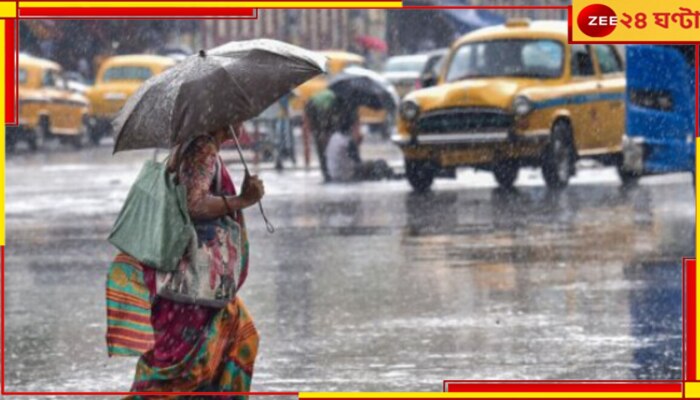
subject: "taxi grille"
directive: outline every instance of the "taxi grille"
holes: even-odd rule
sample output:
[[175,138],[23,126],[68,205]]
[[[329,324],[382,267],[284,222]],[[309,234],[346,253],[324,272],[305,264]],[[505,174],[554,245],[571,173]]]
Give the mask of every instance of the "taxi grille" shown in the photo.
[[429,113],[419,118],[416,125],[417,133],[458,133],[504,131],[507,130],[514,124],[514,118],[512,114],[509,114],[499,109],[477,108],[468,108],[466,109],[446,110]]

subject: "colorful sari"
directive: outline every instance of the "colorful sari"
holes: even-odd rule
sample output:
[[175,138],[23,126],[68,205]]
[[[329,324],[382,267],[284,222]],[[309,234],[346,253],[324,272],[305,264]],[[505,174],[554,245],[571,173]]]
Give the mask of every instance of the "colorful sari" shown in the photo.
[[[227,306],[221,309],[175,302],[156,296],[155,270],[140,263],[135,259],[121,252],[112,262],[107,281],[107,313],[108,319],[107,342],[109,356],[139,356],[131,392],[249,392],[259,338],[251,317],[241,299],[236,295]],[[185,153],[181,175],[182,182],[188,187],[188,204],[212,192],[214,174],[218,173],[222,193],[235,195],[235,188],[222,162],[216,169],[217,149],[207,140],[196,140]],[[241,286],[247,275],[248,249],[242,214],[238,213],[237,219],[243,228],[243,254],[241,258],[241,269],[237,288]],[[206,398],[234,399],[246,396],[223,395]],[[173,398],[174,396],[149,396],[146,398]],[[130,396],[129,399],[141,399],[141,396]]]

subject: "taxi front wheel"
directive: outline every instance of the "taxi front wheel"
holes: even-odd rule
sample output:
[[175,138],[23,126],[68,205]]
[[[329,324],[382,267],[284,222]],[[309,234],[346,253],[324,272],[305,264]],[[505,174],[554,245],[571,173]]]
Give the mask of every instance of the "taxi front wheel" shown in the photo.
[[550,141],[546,147],[542,155],[542,170],[544,179],[548,187],[552,189],[560,189],[566,187],[572,174],[575,160],[575,153],[572,140],[572,132],[569,123],[562,121],[558,121],[553,125]]
[[429,161],[405,159],[405,172],[408,180],[414,191],[421,193],[429,190],[432,184],[434,178],[435,172],[433,165]]
[[518,163],[514,160],[505,160],[507,161],[502,161],[496,164],[493,169],[494,176],[498,184],[502,188],[509,189],[513,187],[516,180],[518,176],[519,168]]

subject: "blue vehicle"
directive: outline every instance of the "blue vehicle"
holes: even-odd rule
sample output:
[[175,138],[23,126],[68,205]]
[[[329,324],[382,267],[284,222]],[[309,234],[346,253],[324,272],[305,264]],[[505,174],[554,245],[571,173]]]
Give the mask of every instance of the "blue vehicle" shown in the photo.
[[624,181],[633,181],[640,176],[685,171],[695,173],[695,55],[694,46],[684,45],[629,45],[626,52],[626,134],[623,147],[623,162],[619,172]]

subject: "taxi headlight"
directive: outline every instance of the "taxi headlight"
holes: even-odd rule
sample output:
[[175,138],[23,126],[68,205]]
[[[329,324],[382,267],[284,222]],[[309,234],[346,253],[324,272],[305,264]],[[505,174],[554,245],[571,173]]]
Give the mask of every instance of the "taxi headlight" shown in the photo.
[[527,98],[523,96],[519,96],[514,99],[513,104],[513,110],[516,115],[521,116],[527,115],[529,113],[533,110],[533,103]]
[[415,121],[418,117],[420,113],[420,108],[415,102],[411,101],[405,101],[401,104],[399,112],[402,118],[410,122]]

